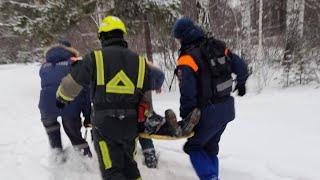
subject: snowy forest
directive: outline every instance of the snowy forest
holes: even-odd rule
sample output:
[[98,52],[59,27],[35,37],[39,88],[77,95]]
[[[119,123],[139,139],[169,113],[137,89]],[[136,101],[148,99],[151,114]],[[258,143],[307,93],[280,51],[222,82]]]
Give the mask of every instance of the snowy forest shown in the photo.
[[[129,137],[122,134],[135,132],[126,156],[137,163],[141,178],[127,178],[149,180],[193,180],[202,179],[199,174],[202,170],[215,174],[202,173],[211,180],[320,180],[320,119],[318,114],[320,105],[320,0],[0,0],[0,79],[1,85],[0,102],[0,180],[102,180],[100,169],[106,171],[119,161],[110,160],[110,153],[117,153],[122,150],[108,149],[109,142],[97,132],[93,138],[95,130],[106,134],[114,130],[123,139]],[[200,65],[191,60],[188,65],[180,63],[179,48],[183,41],[173,37],[173,26],[186,16],[203,29],[206,35],[224,41],[231,53],[223,47],[225,59],[220,63],[219,58],[204,65],[216,66],[216,62],[227,65],[228,77],[208,75]],[[91,54],[96,58],[94,63],[97,86],[91,89],[91,93],[102,92],[102,98],[93,94],[95,99],[101,100],[106,108],[100,111],[95,108],[89,93],[79,80],[84,81],[90,68],[80,71],[75,64],[79,63],[82,68],[89,64],[85,54],[101,48],[102,36],[97,31],[105,24],[105,16],[115,15],[124,22],[127,33],[124,37],[130,49],[147,58],[150,62],[146,62],[135,54],[137,61],[127,58],[130,64],[122,64],[118,73],[118,65],[102,64],[108,59],[97,51]],[[189,128],[190,134],[152,137],[146,134],[146,119],[153,117],[165,127],[170,123],[167,112],[170,112],[177,133]],[[146,96],[138,87],[149,79],[142,81],[143,74],[151,74],[151,66],[158,71],[159,87]],[[200,154],[195,147],[195,155],[205,160],[197,165],[185,147],[189,144],[192,150],[192,139],[207,141],[201,144]],[[60,90],[64,81],[75,82],[67,89],[71,91],[85,88],[75,100]],[[199,105],[205,88],[209,86],[210,99],[206,98],[205,105]],[[58,50],[49,60],[48,55],[51,49],[61,49],[68,51],[66,59],[64,53]],[[81,57],[65,44],[61,44],[61,39],[70,41]],[[111,88],[121,90],[110,96],[105,96]],[[64,118],[63,110],[69,108],[71,117]],[[190,104],[195,105],[183,117],[182,113]],[[121,47],[127,48],[121,29]],[[118,100],[115,107],[109,99],[114,96]],[[146,135],[148,143],[141,142],[141,134]],[[203,33],[193,24],[193,30],[199,30],[202,44]],[[210,95],[218,93],[218,86],[222,95],[217,98]],[[137,131],[136,122],[145,129]],[[81,143],[74,143],[74,138],[82,139]],[[125,147],[127,139],[117,145]],[[103,112],[98,123],[97,112]],[[140,92],[139,99],[130,98]],[[113,61],[120,62],[119,53]],[[82,106],[86,100],[87,113]],[[135,64],[139,71],[132,75],[131,70],[137,70]],[[116,75],[112,78],[108,76],[110,72]],[[121,109],[128,104],[130,109]],[[44,112],[45,105],[50,113]],[[133,118],[125,118],[130,113]],[[140,110],[142,106],[153,110],[146,109]],[[72,109],[73,101],[77,107]],[[96,127],[103,123],[102,129]],[[156,126],[156,132],[162,127]],[[130,78],[136,74],[137,79]],[[63,61],[58,60],[61,54]],[[222,93],[227,89],[227,95]]]
[[320,28],[320,2],[316,0],[180,0],[71,0],[20,0],[10,1],[2,0],[0,6],[0,27],[1,49],[0,63],[14,63],[42,61],[44,52],[50,45],[54,44],[59,37],[65,37],[71,40],[76,48],[84,55],[91,50],[100,46],[97,36],[97,27],[102,18],[106,15],[111,14],[121,17],[128,26],[129,32],[126,38],[129,42],[130,47],[136,51],[147,55],[148,59],[152,60],[152,56],[156,54],[161,55],[162,60],[159,64],[164,68],[170,70],[174,69],[177,49],[171,34],[172,26],[177,17],[186,16],[195,21],[210,34],[217,38],[227,42],[228,46],[248,62],[252,72],[258,79],[258,85],[260,89],[268,85],[272,78],[277,78],[283,87],[299,84],[320,83],[320,60],[319,56]]

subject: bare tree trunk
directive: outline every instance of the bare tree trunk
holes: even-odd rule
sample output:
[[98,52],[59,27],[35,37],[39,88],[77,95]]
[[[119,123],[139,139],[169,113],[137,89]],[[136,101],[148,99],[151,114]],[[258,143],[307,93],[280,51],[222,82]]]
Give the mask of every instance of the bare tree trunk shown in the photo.
[[199,9],[198,22],[199,25],[207,32],[211,34],[212,32],[210,21],[210,8],[209,6],[210,0],[197,0],[197,5]]
[[41,5],[45,4],[45,0],[35,0],[35,3]]
[[303,37],[304,29],[304,25],[305,9],[305,0],[299,0],[299,7],[298,22],[298,37],[301,38]]
[[146,52],[148,61],[149,61],[153,62],[152,51],[152,45],[151,41],[150,28],[148,19],[147,14],[144,14],[144,19],[143,23],[144,25],[145,41]]
[[182,15],[187,17],[194,21],[195,22],[197,22],[198,16],[198,11],[196,7],[197,5],[197,0],[181,0],[181,13]]
[[258,22],[259,26],[258,39],[258,47],[255,64],[255,70],[257,71],[258,81],[258,86],[260,93],[262,90],[264,85],[266,85],[266,82],[268,77],[263,77],[267,74],[264,71],[265,69],[263,61],[265,61],[263,57],[264,57],[263,46],[262,41],[263,43],[263,0],[259,0],[259,18]]
[[240,54],[239,50],[240,51],[241,51],[240,48],[241,50],[240,34],[239,36],[240,29],[238,21],[236,14],[233,9],[234,8],[230,8],[232,13],[233,19],[234,17],[236,32],[236,41],[235,50],[237,54]]
[[305,49],[308,47],[304,47],[304,41],[303,37],[304,29],[303,31],[304,24],[305,4],[305,0],[300,0],[299,3],[300,3],[298,9],[298,17],[297,32],[298,40],[297,57],[299,69],[298,70],[299,76],[298,74],[299,80],[299,84],[303,84],[306,83],[307,79],[308,79],[305,71],[306,70],[305,65],[308,63],[304,61],[304,59]]
[[[285,77],[286,77],[285,82],[286,82],[284,86],[287,87],[290,85],[290,74],[292,70],[298,71],[295,75],[294,84],[297,77],[300,84],[302,83],[302,78],[301,74],[304,70],[302,66],[303,66],[302,57],[303,59],[302,44],[303,30],[304,18],[305,0],[287,0],[287,4],[286,33],[286,44],[284,56],[283,61]],[[293,66],[296,69],[292,69]]]
[[260,54],[264,52],[262,52],[263,48],[262,45],[263,39],[262,34],[263,36],[263,28],[262,30],[263,26],[263,0],[259,0],[259,27],[258,40],[259,38],[258,43],[258,51]]
[[110,8],[114,8],[115,4],[114,0],[111,0],[106,3],[104,0],[97,0],[96,5],[95,13],[94,13],[95,15],[94,20],[97,25],[99,25],[102,21],[106,14],[107,10],[112,9]]
[[252,29],[251,20],[252,15],[251,17],[252,10],[251,12],[252,4],[252,0],[241,0],[241,11],[242,17],[241,21],[242,27],[242,32],[241,55],[249,64],[252,60],[251,53],[252,49],[251,34]]
[[286,31],[285,36],[286,34],[286,43],[283,61],[282,63],[284,67],[284,76],[285,78],[284,83],[285,81],[284,87],[288,87],[290,83],[289,80],[290,75],[291,67],[293,63],[293,53],[295,41],[294,38],[295,38],[294,33],[293,27],[294,25],[293,10],[293,6],[294,0],[287,0],[286,11]]

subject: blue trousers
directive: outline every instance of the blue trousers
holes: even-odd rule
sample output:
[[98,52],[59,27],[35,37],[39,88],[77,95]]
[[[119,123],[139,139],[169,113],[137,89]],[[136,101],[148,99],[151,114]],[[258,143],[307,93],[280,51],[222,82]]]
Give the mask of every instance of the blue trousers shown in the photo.
[[[80,130],[81,130],[82,123],[81,125],[81,117],[75,118],[62,117],[62,121],[63,127],[72,144],[75,148],[82,149],[88,149],[89,147],[87,141],[83,138]],[[62,149],[61,135],[60,130],[60,124],[57,120],[57,117],[42,117],[41,119],[42,123],[45,128],[48,135],[50,146],[51,148],[55,148]]]
[[226,126],[223,126],[222,128],[217,131],[215,135],[206,142],[204,146],[200,146],[196,139],[190,138],[187,142],[184,147],[185,151],[189,154],[190,160],[200,180],[212,180],[219,177],[219,161],[217,156],[219,151],[219,144],[220,138]]
[[219,164],[217,156],[219,152],[219,144],[221,136],[225,129],[228,123],[233,120],[235,116],[234,103],[233,98],[229,98],[226,102],[212,105],[201,109],[201,118],[194,130],[195,134],[193,137],[189,138],[184,146],[184,150],[189,156],[194,169],[201,180],[209,180],[218,179],[219,173]]

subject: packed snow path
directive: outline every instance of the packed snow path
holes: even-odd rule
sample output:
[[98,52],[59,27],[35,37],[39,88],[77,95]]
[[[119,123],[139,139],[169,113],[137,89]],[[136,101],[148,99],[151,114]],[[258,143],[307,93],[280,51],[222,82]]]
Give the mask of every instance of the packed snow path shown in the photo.
[[[320,89],[316,89],[311,88],[269,89],[258,95],[250,93],[245,97],[236,99],[237,117],[228,127],[222,138],[220,159],[221,175],[221,180],[320,180],[320,117],[319,113],[320,101]],[[49,162],[49,154],[47,138],[44,129],[41,124],[39,112],[37,106],[39,96],[40,82],[38,75],[39,65],[0,65],[0,80],[1,84],[0,105],[1,118],[0,133],[0,179],[21,180],[85,180],[89,179],[100,180],[96,157],[92,160],[82,159],[72,152],[72,148],[65,134],[63,134],[64,145],[70,152],[68,161],[61,166],[52,166]],[[142,178],[146,180],[193,180],[197,179],[191,167],[188,157],[181,151],[184,140],[179,141],[155,141],[156,148],[160,155],[160,161],[158,169],[147,169],[142,163],[141,151],[138,151],[137,160],[142,173]],[[178,92],[167,94],[155,95],[154,101],[157,112],[162,113],[167,108],[173,108],[178,114]]]

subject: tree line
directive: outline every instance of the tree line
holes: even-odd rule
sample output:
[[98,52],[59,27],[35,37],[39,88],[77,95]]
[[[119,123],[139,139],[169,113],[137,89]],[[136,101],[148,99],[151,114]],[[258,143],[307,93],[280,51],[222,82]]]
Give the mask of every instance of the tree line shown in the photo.
[[49,0],[15,0],[7,1],[0,2],[0,55],[0,63],[40,61],[44,58],[42,53],[60,37],[65,37],[71,40],[76,48],[83,54],[100,46],[97,36],[97,28],[99,23],[105,15],[111,14],[121,17],[125,22],[128,28],[127,39],[131,48],[140,53],[146,54],[151,61],[156,54],[163,60],[159,63],[162,68],[170,70],[174,69],[177,52],[171,33],[172,26],[175,20],[181,16],[187,16],[203,27],[207,34],[226,41],[229,47],[244,58],[248,62],[261,89],[275,79],[279,80],[282,85],[286,87],[297,84],[320,83],[320,62],[319,58],[320,34],[320,2],[316,0],[172,0]]

